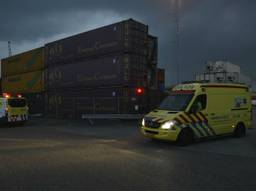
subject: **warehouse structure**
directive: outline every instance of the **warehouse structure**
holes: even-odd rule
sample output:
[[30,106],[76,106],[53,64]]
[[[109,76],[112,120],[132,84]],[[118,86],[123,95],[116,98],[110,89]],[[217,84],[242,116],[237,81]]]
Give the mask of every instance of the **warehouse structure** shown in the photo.
[[158,51],[158,38],[148,34],[148,26],[131,19],[124,21],[49,43],[42,47],[10,57],[2,59],[2,88],[3,92],[14,93],[21,93],[28,98],[31,113],[46,113],[51,116],[59,118],[79,118],[87,114],[141,114],[145,113],[157,105],[163,97],[164,84],[164,69],[157,69]]

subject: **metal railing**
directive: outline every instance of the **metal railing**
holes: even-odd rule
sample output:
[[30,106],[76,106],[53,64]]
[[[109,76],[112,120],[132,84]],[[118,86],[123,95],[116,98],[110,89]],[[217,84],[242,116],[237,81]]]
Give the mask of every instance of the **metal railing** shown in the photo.
[[66,98],[56,99],[56,102],[51,102],[50,107],[49,114],[57,118],[63,118],[64,116],[68,118],[97,119],[139,119],[143,117],[143,114],[147,112],[150,108],[150,104],[144,101],[142,101],[135,97],[97,97],[91,98],[93,97],[70,97]]

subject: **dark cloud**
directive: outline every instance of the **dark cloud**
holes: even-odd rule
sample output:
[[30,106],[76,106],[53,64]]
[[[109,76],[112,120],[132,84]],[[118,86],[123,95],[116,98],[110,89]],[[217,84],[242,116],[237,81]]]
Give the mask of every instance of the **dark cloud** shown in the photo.
[[[167,78],[168,82],[174,83],[177,77],[176,66],[178,52],[175,48],[176,43],[175,24],[173,16],[175,10],[171,0],[131,0],[127,1],[119,0],[46,0],[42,1],[28,0],[10,0],[0,2],[0,19],[1,23],[0,38],[0,46],[1,50],[0,57],[7,53],[3,45],[6,41],[11,40],[22,49],[22,47],[30,47],[37,42],[44,42],[69,35],[81,32],[84,30],[117,21],[121,19],[132,17],[150,25],[150,32],[159,37],[159,60],[160,66],[165,67],[168,73]],[[195,72],[202,70],[204,63],[208,60],[229,60],[241,66],[244,72],[256,79],[256,56],[255,52],[256,48],[256,26],[254,23],[256,4],[255,0],[181,0],[180,22],[181,28],[181,47],[179,53],[181,68],[181,76],[182,80],[192,79]]]

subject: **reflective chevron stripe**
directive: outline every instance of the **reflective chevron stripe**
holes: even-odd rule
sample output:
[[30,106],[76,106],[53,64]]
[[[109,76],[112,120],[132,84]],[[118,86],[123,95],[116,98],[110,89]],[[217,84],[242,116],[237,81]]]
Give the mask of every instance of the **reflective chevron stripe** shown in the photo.
[[203,122],[209,129],[212,133],[213,135],[217,135],[216,134],[213,128],[209,125],[208,120],[202,112],[199,112],[199,114],[204,120],[204,122]]
[[187,125],[191,124],[194,129],[199,133],[201,137],[210,136],[216,135],[214,130],[209,126],[207,119],[202,113],[200,114],[198,113],[194,114],[182,113],[184,114],[180,114],[178,118],[182,123],[183,124],[185,123]]
[[156,122],[158,122],[162,124],[168,121],[170,121],[165,119],[161,119]]
[[205,122],[208,122],[208,120],[202,112],[197,113],[202,117]]
[[178,125],[181,125],[182,123],[180,119],[176,117],[175,119],[174,117],[174,119]]
[[210,136],[215,135],[209,130],[208,126],[203,123],[204,122],[204,118],[203,117],[198,114],[200,113],[195,113],[197,114],[194,114],[198,120],[198,123],[197,124],[203,129],[207,136]]
[[205,120],[197,113],[194,114],[196,118],[197,118],[199,122],[203,122]]
[[185,118],[181,113],[179,116],[186,124],[189,124],[191,122]]
[[184,112],[183,116],[182,114],[178,116],[181,118],[185,121],[188,126],[189,124],[189,127],[194,131],[192,132],[197,132],[195,133],[198,137],[202,137],[205,136],[203,132],[198,128],[197,128],[196,124],[193,124],[193,120],[192,120],[188,117],[189,116],[185,117],[186,114]]
[[197,122],[189,115],[187,116],[191,119],[193,127],[194,127],[195,131],[197,131],[200,136],[198,137],[202,137],[205,136],[201,130],[199,130],[201,129],[197,127]]
[[157,122],[158,120],[162,120],[162,118],[158,117],[152,119],[153,122]]
[[[182,113],[181,113],[173,119],[176,123],[176,127],[179,128],[183,128],[188,127],[193,131],[195,138],[209,137],[212,136],[216,135],[216,134],[213,128],[209,125],[207,117],[201,112],[197,113],[191,114],[184,112]],[[150,119],[152,120],[152,121],[161,125],[171,120],[164,117],[155,117]]]

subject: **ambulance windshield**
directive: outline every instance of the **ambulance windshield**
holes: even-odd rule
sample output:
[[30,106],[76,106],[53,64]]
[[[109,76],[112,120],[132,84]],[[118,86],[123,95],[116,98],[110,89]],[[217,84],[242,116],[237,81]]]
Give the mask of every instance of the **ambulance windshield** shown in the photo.
[[25,107],[26,105],[27,104],[25,99],[8,99],[8,105],[12,107]]
[[167,97],[160,105],[158,109],[162,110],[177,111],[184,111],[187,107],[194,95],[193,93],[188,94],[178,93],[173,93]]

